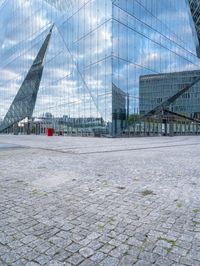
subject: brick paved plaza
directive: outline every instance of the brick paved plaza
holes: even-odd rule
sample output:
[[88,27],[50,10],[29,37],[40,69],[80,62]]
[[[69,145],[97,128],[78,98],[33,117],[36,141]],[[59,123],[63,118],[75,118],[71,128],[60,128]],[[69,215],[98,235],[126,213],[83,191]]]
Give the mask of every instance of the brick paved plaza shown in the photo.
[[83,265],[88,266],[98,265],[103,266],[128,265],[200,265],[200,137],[146,138],[122,139],[87,138],[32,136],[0,136],[0,265]]

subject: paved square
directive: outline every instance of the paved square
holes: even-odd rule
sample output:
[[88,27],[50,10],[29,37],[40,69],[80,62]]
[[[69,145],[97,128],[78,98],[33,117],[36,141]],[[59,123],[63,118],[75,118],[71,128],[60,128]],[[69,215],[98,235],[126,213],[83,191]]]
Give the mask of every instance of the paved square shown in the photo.
[[6,136],[0,135],[0,265],[104,265],[108,266],[117,265],[200,265],[200,137],[168,137],[117,139],[67,137],[25,136]]

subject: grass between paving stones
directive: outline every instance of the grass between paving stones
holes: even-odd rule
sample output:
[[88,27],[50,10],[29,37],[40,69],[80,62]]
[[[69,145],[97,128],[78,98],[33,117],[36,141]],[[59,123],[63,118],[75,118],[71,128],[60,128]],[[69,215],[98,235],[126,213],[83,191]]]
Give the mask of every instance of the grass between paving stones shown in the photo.
[[183,207],[182,203],[178,203],[175,205],[179,208]]
[[169,248],[164,247],[164,248],[167,252],[168,253],[172,250],[175,245],[176,247],[176,241],[171,239],[168,239],[163,237],[159,237],[156,239],[164,241],[171,245],[171,247]]
[[100,229],[104,229],[105,225],[98,224],[98,226]]
[[26,182],[22,180],[16,180],[15,183],[16,181],[17,185],[22,185],[26,186],[30,185]]
[[114,225],[116,221],[117,220],[113,217],[111,217],[108,222],[110,225]]
[[143,252],[144,252],[145,245],[148,240],[148,235],[145,235],[145,238],[143,242],[139,248],[140,251]]
[[103,186],[106,187],[108,186],[108,181],[104,180],[102,183]]
[[194,209],[193,212],[196,213],[200,213],[200,209]]
[[196,225],[200,225],[200,222],[196,221],[192,221],[193,224]]
[[141,192],[142,196],[155,195],[155,193],[151,190],[145,189],[145,190]]
[[45,192],[39,191],[36,189],[33,190],[28,193],[32,196],[47,196],[49,195]]

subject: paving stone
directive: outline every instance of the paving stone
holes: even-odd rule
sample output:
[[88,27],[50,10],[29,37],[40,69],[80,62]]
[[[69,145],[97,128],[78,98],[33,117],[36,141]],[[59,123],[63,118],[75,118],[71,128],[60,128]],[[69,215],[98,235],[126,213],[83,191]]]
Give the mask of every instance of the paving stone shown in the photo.
[[138,260],[134,265],[139,266],[152,266],[152,264],[150,262],[142,260]]
[[76,243],[73,243],[67,247],[66,250],[70,252],[74,253],[80,250],[82,246]]
[[65,231],[68,231],[74,228],[75,226],[72,224],[68,222],[69,223],[66,223],[63,225],[61,229]]
[[28,245],[23,245],[25,246],[22,246],[18,248],[15,249],[15,252],[21,256],[23,256],[29,253],[30,251],[31,253],[33,249],[27,246]]
[[65,239],[61,237],[53,236],[55,237],[53,237],[49,239],[49,243],[51,243],[57,245],[59,247],[66,247],[72,243],[72,240],[68,239]]
[[39,258],[40,253],[34,250],[30,251],[27,253],[23,255],[25,256],[23,256],[26,260],[31,261],[37,258],[38,256]]
[[115,238],[120,241],[123,242],[125,242],[128,238],[128,236],[126,235],[120,234],[115,237]]
[[40,245],[39,244],[36,248],[35,246],[35,250],[41,253],[45,253],[46,251],[52,247],[52,244],[48,243],[44,243]]
[[176,246],[177,246],[184,249],[189,250],[191,249],[192,245],[192,244],[193,243],[189,242],[179,240],[176,242]]
[[127,243],[130,245],[137,246],[135,247],[140,247],[143,243],[143,242],[138,240],[134,237],[132,237],[128,239]]
[[168,252],[167,251],[167,250],[161,247],[158,246],[157,245],[153,251],[153,253],[155,253],[162,256],[166,256]]
[[193,235],[187,233],[182,235],[181,234],[180,240],[187,242],[192,242],[194,237]]
[[87,259],[83,261],[80,265],[81,266],[94,266],[94,262],[89,259]]
[[130,266],[134,264],[137,260],[137,259],[129,255],[124,256],[121,260],[120,259],[119,266],[128,266],[129,265]]
[[85,236],[81,234],[71,234],[73,235],[69,237],[75,242],[79,242],[79,244],[81,240],[82,241],[87,240],[89,244],[90,240],[86,238],[85,237]]
[[99,240],[95,240],[91,242],[90,242],[88,246],[90,247],[94,250],[96,250],[100,249],[103,245],[104,244],[98,241]]
[[178,254],[171,252],[168,254],[167,253],[167,257],[171,260],[178,263],[180,262],[181,256]]
[[59,252],[56,252],[53,257],[54,257],[55,260],[60,261],[66,261],[72,254],[72,253],[65,250],[59,250]]
[[128,254],[132,256],[133,257],[137,258],[139,255],[141,251],[141,249],[140,248],[136,248],[132,246],[130,246],[128,252]]
[[12,237],[8,236],[5,235],[5,234],[1,234],[3,235],[0,235],[0,243],[4,245],[9,243],[13,241]]
[[60,262],[54,259],[52,260],[50,260],[48,266],[66,266],[66,265],[71,266],[71,264],[67,263],[66,263],[63,265],[63,262]]
[[90,257],[90,260],[94,261],[96,263],[101,261],[106,257],[108,256],[104,253],[100,252],[96,252],[93,256]]
[[123,244],[114,249],[109,253],[110,255],[117,258],[121,258],[125,253],[128,253],[129,247],[128,245]]
[[37,262],[41,265],[43,265],[48,264],[48,263],[51,259],[52,258],[44,254],[42,254],[36,258],[35,261]]
[[105,244],[109,242],[112,238],[107,235],[104,235],[100,237],[99,238],[98,240],[103,243]]
[[1,256],[1,258],[5,263],[10,264],[16,262],[19,258],[20,260],[20,256],[16,253],[14,252],[10,253],[12,252],[8,253],[7,253]]
[[62,248],[55,246],[53,246],[45,252],[46,255],[51,256],[53,257],[54,255],[59,253],[62,249]]
[[29,262],[25,265],[28,266],[37,266],[41,264],[34,262],[33,262]]
[[[25,264],[32,265],[104,265],[139,265],[190,265],[198,266],[200,262],[200,228],[197,223],[200,219],[199,209],[200,195],[199,173],[200,169],[197,145],[200,137],[187,137],[135,139],[83,139],[67,137],[62,139],[55,137],[53,141],[47,143],[46,138],[37,135],[37,142],[35,136],[2,136],[0,141],[21,142],[31,145],[29,149],[23,150],[1,150],[0,170],[1,168],[0,183],[1,190],[0,197],[0,265],[10,264],[16,266]],[[145,190],[155,193],[145,196],[140,193]],[[134,151],[135,147],[145,147],[145,152],[141,149]],[[73,155],[68,153],[73,145]],[[166,144],[170,147],[155,148]],[[133,147],[132,151],[126,151],[127,147]],[[105,149],[112,152],[98,152]],[[115,152],[120,147],[124,150]],[[182,146],[171,146],[182,143]],[[87,151],[96,151],[88,154]]]
[[107,244],[105,244],[99,251],[103,252],[107,254],[108,253],[115,248],[114,246]]
[[154,262],[155,264],[155,262],[159,256],[160,255],[154,254],[156,253],[147,252],[143,251],[145,252],[141,252],[139,256],[140,259],[143,260],[144,260],[153,264]]
[[0,245],[0,256],[6,253],[9,253],[10,249],[10,248],[4,245]]
[[9,247],[13,249],[15,249],[24,245],[21,241],[16,240],[14,241],[13,241],[9,243],[8,244]]
[[29,235],[21,239],[21,243],[22,242],[25,244],[27,244],[36,240],[38,239],[36,237],[32,235]]
[[101,235],[98,233],[95,232],[91,233],[89,236],[88,234],[88,239],[94,240],[100,237]]
[[188,254],[188,255],[191,259],[196,260],[200,262],[200,251],[198,250],[199,251],[195,250],[191,250]]
[[169,258],[162,257],[160,257],[156,260],[155,265],[160,265],[158,266],[162,265],[165,266],[169,266],[173,264],[173,261],[168,259]]
[[99,263],[100,266],[115,266],[119,264],[119,260],[116,258],[110,257],[105,258],[102,262]]
[[113,239],[108,242],[109,244],[117,247],[118,246],[122,243],[121,242],[115,239]]
[[179,255],[184,256],[187,254],[188,250],[181,248],[177,246],[175,246],[175,248],[174,246],[172,250],[173,252],[174,253],[175,253]]
[[79,251],[80,254],[85,258],[87,258],[93,255],[94,253],[94,252],[91,248],[87,247],[83,247],[85,248],[81,248]]
[[67,262],[71,263],[72,265],[76,265],[80,264],[80,261],[81,263],[84,259],[84,257],[79,254],[77,254],[77,253],[73,255],[69,258],[68,258]]
[[185,257],[180,258],[180,263],[184,265],[191,266],[191,265],[194,266],[199,266],[199,262],[190,258],[190,257],[187,256]]
[[28,261],[24,259],[21,259],[17,260],[17,261],[12,263],[12,266],[25,266],[28,262]]
[[91,246],[88,244],[90,244],[92,240],[87,238],[85,238],[79,241],[76,241],[82,246],[88,246],[86,245]]

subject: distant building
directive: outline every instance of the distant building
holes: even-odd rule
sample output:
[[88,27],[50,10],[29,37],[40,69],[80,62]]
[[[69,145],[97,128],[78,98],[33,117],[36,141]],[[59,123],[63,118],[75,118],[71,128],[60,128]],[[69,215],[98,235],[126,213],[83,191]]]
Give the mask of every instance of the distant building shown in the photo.
[[[140,84],[139,88],[140,102],[139,109],[140,107],[140,114],[143,115],[147,113],[165,101],[187,85],[193,82],[196,78],[200,76],[200,69],[195,71],[185,71],[181,72],[169,73],[153,75],[145,75],[140,77]],[[185,93],[172,104],[170,106],[170,110],[193,118],[200,118],[200,82],[195,85]]]

